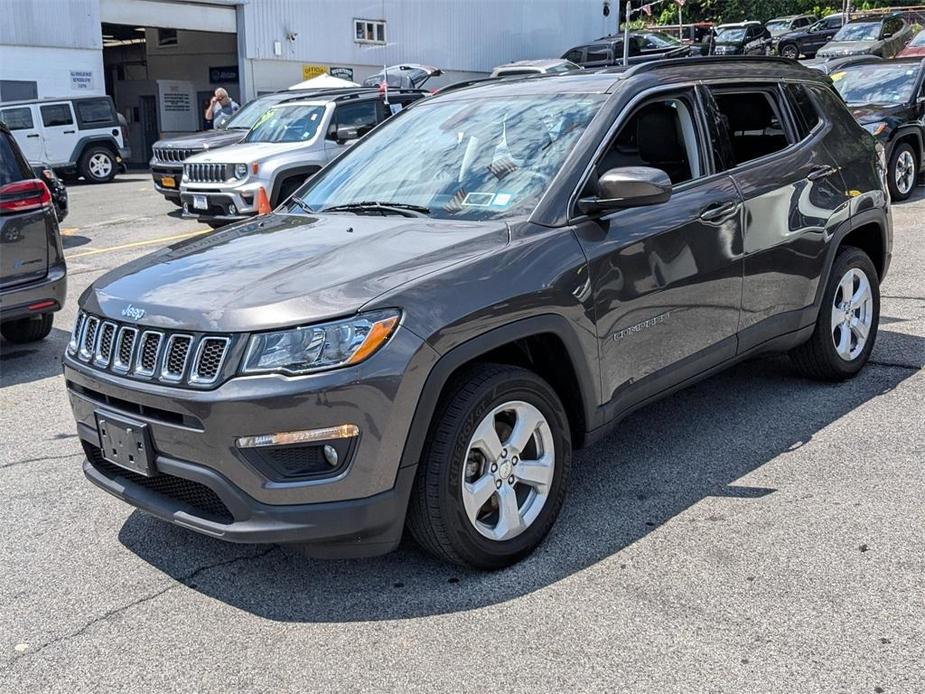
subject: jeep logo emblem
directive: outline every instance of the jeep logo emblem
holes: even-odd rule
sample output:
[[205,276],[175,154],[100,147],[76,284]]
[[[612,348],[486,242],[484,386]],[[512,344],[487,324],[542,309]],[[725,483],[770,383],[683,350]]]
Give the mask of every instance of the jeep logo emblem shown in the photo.
[[123,308],[121,316],[129,318],[135,321],[139,320],[145,315],[146,311],[143,309],[135,307],[130,304]]

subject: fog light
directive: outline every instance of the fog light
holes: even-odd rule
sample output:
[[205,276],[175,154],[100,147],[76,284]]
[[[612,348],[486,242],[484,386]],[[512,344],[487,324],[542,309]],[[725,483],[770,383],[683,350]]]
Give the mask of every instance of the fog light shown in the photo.
[[[352,438],[358,436],[359,430],[357,426],[352,424],[345,424],[338,426],[320,429],[299,431],[240,437],[236,441],[236,447],[241,448],[251,448],[326,441],[336,439]],[[325,457],[329,463],[331,462],[328,457],[327,450],[323,450]]]
[[336,467],[338,463],[338,454],[336,450],[332,445],[326,444],[323,448],[323,454],[325,459],[327,463],[333,467]]

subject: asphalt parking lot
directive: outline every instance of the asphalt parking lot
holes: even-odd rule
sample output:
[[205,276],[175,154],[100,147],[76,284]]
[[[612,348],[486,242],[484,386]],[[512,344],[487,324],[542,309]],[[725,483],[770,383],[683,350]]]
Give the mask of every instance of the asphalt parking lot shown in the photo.
[[551,535],[535,554],[511,569],[483,575],[433,561],[408,541],[393,555],[362,561],[314,562],[281,547],[229,545],[149,518],[85,482],[59,363],[80,292],[100,274],[164,244],[210,230],[179,217],[177,209],[154,193],[146,174],[131,174],[103,186],[71,186],[71,215],[63,222],[70,272],[69,301],[46,342],[33,346],[0,345],[0,692],[179,691],[380,691],[925,692],[925,533],[925,188],[894,208],[894,260],[883,293],[880,335],[871,362],[859,377],[842,385],[824,385],[799,378],[784,357],[751,361],[632,415],[608,440],[578,453],[565,509]]

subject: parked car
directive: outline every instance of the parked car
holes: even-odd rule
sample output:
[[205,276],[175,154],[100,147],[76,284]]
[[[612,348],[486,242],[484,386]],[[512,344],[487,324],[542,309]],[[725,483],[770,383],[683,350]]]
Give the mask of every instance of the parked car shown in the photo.
[[522,76],[534,74],[559,74],[582,69],[579,65],[563,59],[546,59],[542,60],[526,60],[516,61],[495,67],[489,77],[499,77]]
[[572,451],[604,437],[629,411],[758,353],[790,350],[796,365],[811,378],[839,381],[860,372],[878,335],[879,284],[890,264],[892,226],[879,146],[858,126],[825,76],[782,59],[705,58],[667,61],[552,79],[497,80],[430,96],[374,131],[325,168],[274,213],[163,249],[98,278],[81,296],[78,322],[63,364],[66,384],[91,483],[163,520],[231,542],[306,543],[306,552],[329,557],[385,553],[399,544],[404,525],[424,548],[447,561],[490,569],[516,562],[543,541],[565,500]]
[[852,20],[843,26],[831,41],[817,51],[817,57],[830,58],[861,54],[872,54],[887,58],[895,56],[912,38],[913,31],[901,15],[890,15],[883,17],[871,17]]
[[64,220],[68,213],[68,193],[65,185],[48,164],[41,162],[30,162],[34,177],[44,182],[48,188],[52,199],[52,203],[59,223]]
[[[628,63],[633,64],[668,58],[691,56],[692,49],[675,38],[661,32],[646,31],[629,33]],[[621,65],[623,61],[624,49],[624,39],[622,35],[602,37],[593,43],[572,48],[564,54],[561,58],[586,68],[594,68]]]
[[830,75],[843,69],[848,66],[881,62],[883,60],[879,56],[863,54],[861,55],[847,56],[840,58],[829,59],[817,58],[800,61],[801,64],[809,68],[817,70],[825,74]]
[[715,37],[713,41],[713,54],[718,55],[767,55],[771,44],[771,36],[767,29],[758,21],[748,21],[739,23],[718,25],[715,31]]
[[181,199],[184,215],[216,227],[258,214],[260,189],[264,191],[271,206],[275,206],[287,198],[318,170],[378,124],[405,106],[425,96],[423,90],[389,90],[387,107],[385,94],[376,89],[353,88],[325,91],[279,103],[266,111],[240,143],[190,156],[185,160],[180,188]]
[[813,15],[803,14],[805,15],[794,15],[775,18],[766,22],[765,26],[772,38],[776,38],[786,33],[798,31],[815,23],[818,19]]
[[782,34],[775,38],[776,46],[776,53],[782,57],[793,59],[797,59],[801,56],[808,58],[813,58],[818,50],[835,36],[844,24],[844,14],[838,13],[827,16],[807,28]]
[[913,39],[908,43],[904,49],[897,54],[897,57],[925,57],[925,28],[917,33]]
[[690,24],[678,25],[654,25],[646,27],[646,31],[654,31],[678,38],[684,44],[690,46],[693,55],[708,55],[710,51],[709,47],[715,24],[711,22],[695,22]]
[[0,121],[0,333],[5,339],[15,343],[26,343],[44,339],[53,327],[53,314],[63,306],[66,295],[66,266],[57,218],[48,185],[36,176],[7,126]]
[[888,181],[893,200],[904,200],[909,197],[925,163],[925,58],[912,57],[867,64],[846,66],[830,75],[834,85],[859,123],[884,146],[888,163]]
[[66,178],[81,176],[89,183],[104,183],[112,180],[131,154],[126,142],[126,134],[118,118],[110,96],[97,97],[61,98],[0,103],[0,121],[7,123],[28,161],[47,161],[57,173]]
[[432,66],[411,63],[389,66],[365,79],[361,85],[365,87],[378,87],[387,82],[389,89],[404,89],[409,90],[422,89],[424,85],[430,78],[439,76],[443,74],[442,70]]
[[258,119],[272,106],[281,102],[305,97],[319,90],[283,90],[258,97],[248,102],[226,121],[216,121],[216,128],[159,140],[153,145],[150,166],[155,189],[167,199],[180,207],[180,185],[183,169],[183,164],[187,157],[206,151],[210,151],[240,142]]

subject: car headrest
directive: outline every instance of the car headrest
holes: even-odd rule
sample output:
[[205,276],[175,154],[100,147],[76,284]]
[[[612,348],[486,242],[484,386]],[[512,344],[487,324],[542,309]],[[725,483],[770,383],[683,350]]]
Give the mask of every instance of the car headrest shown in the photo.
[[681,143],[677,126],[677,112],[672,107],[662,103],[656,103],[645,107],[636,117],[636,140],[640,157],[644,160],[650,162],[664,162],[684,159],[684,149]]

